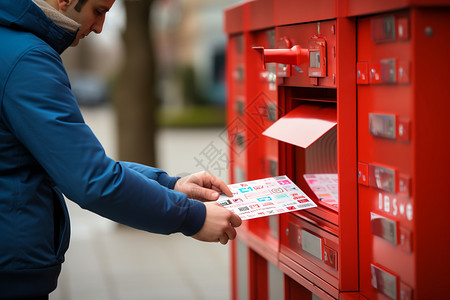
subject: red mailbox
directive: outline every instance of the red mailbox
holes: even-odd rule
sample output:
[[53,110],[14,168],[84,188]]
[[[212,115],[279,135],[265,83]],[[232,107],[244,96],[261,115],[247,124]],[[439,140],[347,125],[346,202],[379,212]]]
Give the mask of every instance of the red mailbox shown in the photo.
[[[369,82],[358,82],[358,157],[360,174],[365,174],[367,180],[359,183],[359,209],[360,293],[370,299],[427,299],[448,297],[447,283],[449,262],[437,263],[433,253],[439,253],[449,248],[449,242],[434,230],[435,220],[445,220],[449,205],[448,201],[440,201],[435,187],[445,185],[443,178],[449,164],[444,155],[447,142],[442,142],[442,136],[449,128],[442,111],[449,111],[448,97],[449,93],[442,76],[437,74],[443,68],[435,68],[427,63],[426,53],[430,53],[430,44],[435,49],[450,49],[450,43],[442,30],[449,25],[450,10],[446,9],[430,8],[413,8],[406,10],[358,18],[357,57],[358,65],[368,63]],[[441,66],[449,65],[449,58],[438,59]],[[431,205],[428,199],[436,199]],[[355,0],[353,7],[358,7]]]
[[[442,255],[450,247],[450,243],[445,233],[450,205],[445,189],[449,176],[448,144],[450,95],[444,70],[450,63],[447,53],[450,47],[447,31],[450,24],[450,0],[407,0],[377,1],[339,0],[298,1],[257,0],[243,3],[226,11],[226,31],[229,36],[227,68],[228,76],[228,125],[230,142],[231,178],[233,182],[286,174],[317,204],[317,208],[247,221],[239,230],[238,239],[232,246],[233,299],[442,299],[447,297],[450,263]],[[337,179],[329,185],[338,186],[338,201],[333,203],[305,180],[327,175]],[[232,128],[242,133],[243,156],[236,155],[239,143],[233,143]]]

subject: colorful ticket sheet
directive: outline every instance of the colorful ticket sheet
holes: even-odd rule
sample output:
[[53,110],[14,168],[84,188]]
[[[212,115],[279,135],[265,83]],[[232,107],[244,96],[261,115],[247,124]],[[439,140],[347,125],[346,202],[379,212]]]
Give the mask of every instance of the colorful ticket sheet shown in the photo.
[[306,181],[311,189],[315,194],[320,201],[337,209],[338,207],[338,174],[304,174],[303,176]]
[[263,179],[233,184],[228,186],[233,193],[233,197],[228,197],[222,194],[217,201],[221,205],[237,214],[244,220],[273,215],[316,207],[317,205],[298,187],[286,176],[277,176]]

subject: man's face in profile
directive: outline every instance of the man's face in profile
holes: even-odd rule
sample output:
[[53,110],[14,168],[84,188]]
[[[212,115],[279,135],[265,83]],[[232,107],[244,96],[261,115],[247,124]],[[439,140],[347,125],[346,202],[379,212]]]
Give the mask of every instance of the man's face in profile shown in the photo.
[[62,13],[73,20],[79,23],[81,26],[73,43],[72,42],[72,46],[76,46],[83,37],[87,36],[90,32],[101,33],[105,19],[106,14],[110,9],[113,4],[114,4],[115,0],[75,0],[71,1],[69,0],[68,5],[64,6],[61,10]]

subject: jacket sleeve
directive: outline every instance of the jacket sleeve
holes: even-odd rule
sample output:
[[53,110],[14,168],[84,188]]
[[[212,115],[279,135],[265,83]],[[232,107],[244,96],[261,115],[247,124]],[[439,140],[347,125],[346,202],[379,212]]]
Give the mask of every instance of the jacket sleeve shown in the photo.
[[157,233],[169,234],[175,232],[181,232],[186,235],[192,235],[198,232],[203,225],[206,214],[206,209],[203,203],[188,198],[185,194],[172,190],[177,178],[169,177],[165,172],[156,169],[152,170],[129,163],[117,162],[109,158],[91,130],[85,123],[71,90],[67,75],[58,54],[43,46],[29,51],[22,56],[13,69],[5,86],[3,106],[0,110],[10,129],[67,197],[77,203],[82,207],[112,220],[140,229]]
[[127,162],[122,162],[125,166],[140,173],[146,177],[155,180],[162,185],[170,189],[174,188],[175,184],[180,177],[173,177],[169,176],[166,172],[162,170],[157,168],[151,167],[137,163]]

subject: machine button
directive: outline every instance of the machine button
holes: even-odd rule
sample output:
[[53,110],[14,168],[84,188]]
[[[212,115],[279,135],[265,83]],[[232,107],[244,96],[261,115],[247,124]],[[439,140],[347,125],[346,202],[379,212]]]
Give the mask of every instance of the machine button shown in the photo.
[[337,260],[338,254],[337,256],[337,251],[334,250],[325,245],[323,247],[324,251],[323,256],[324,263],[329,266],[330,266],[336,270],[337,270]]
[[412,252],[412,235],[411,231],[403,227],[400,227],[399,230],[399,247],[404,250],[408,252]]
[[410,221],[412,221],[413,217],[413,210],[412,205],[413,204],[409,203],[407,204],[406,205],[406,211],[405,211],[407,219]]
[[381,66],[380,62],[372,62],[370,63],[369,64],[369,83],[372,84],[378,84],[382,83],[381,76]]
[[397,135],[397,139],[400,140],[405,141],[409,141],[410,139],[410,121],[408,120],[404,120],[400,119],[398,120]]
[[362,185],[368,186],[369,185],[368,182],[368,164],[358,162],[358,183]]
[[367,62],[366,62],[357,62],[357,84],[369,84],[368,64]]
[[403,174],[399,174],[399,192],[398,190],[399,195],[404,195],[402,196],[410,197],[411,193],[411,178],[408,176]]
[[410,61],[404,60],[399,60],[398,63],[398,83],[403,83],[401,84],[410,83],[411,76],[410,71]]
[[396,20],[397,24],[397,39],[400,40],[409,40],[409,21],[407,17],[401,17]]

